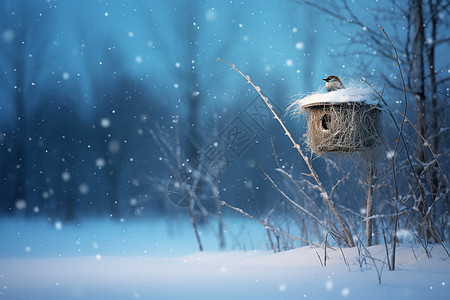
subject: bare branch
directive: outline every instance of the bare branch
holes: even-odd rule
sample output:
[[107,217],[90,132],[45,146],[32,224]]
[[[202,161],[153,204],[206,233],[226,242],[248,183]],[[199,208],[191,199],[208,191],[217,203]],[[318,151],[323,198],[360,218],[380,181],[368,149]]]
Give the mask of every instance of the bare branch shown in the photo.
[[355,246],[352,236],[348,228],[343,221],[332,200],[326,191],[323,185],[313,167],[309,159],[303,152],[300,147],[295,141],[283,122],[274,110],[272,105],[269,103],[268,98],[264,96],[261,92],[260,88],[255,85],[250,79],[249,76],[245,75],[233,65],[219,58],[216,59],[227,64],[234,70],[246,79],[247,83],[251,84],[260,96],[272,113],[274,117],[278,122],[284,130],[285,134],[290,140],[294,147],[300,155],[311,173],[311,175],[315,180],[321,191],[321,197],[327,204],[333,212],[343,231],[346,238],[347,244],[351,247]]
[[286,233],[275,228],[265,223],[245,212],[241,209],[233,206],[224,201],[221,201],[221,204],[230,208],[248,218],[260,224],[273,231],[284,235],[289,237],[294,240],[298,240],[304,242],[308,244],[316,247],[320,247],[320,246],[316,244],[306,240],[293,236],[288,233]]

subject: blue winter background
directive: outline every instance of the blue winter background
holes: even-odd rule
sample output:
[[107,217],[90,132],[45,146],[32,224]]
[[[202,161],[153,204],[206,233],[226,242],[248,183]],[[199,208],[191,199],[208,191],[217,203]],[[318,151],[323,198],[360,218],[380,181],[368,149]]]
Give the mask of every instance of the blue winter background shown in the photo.
[[[236,299],[236,293],[243,298],[297,299],[301,297],[365,297],[372,300],[387,295],[406,300],[413,296],[443,298],[450,282],[448,257],[438,245],[434,253],[436,260],[426,259],[420,246],[410,228],[399,228],[398,235],[401,240],[398,263],[400,271],[383,273],[384,285],[378,286],[377,275],[386,263],[382,235],[366,258],[361,246],[345,250],[350,266],[340,254],[329,249],[329,268],[321,268],[323,248],[298,248],[312,242],[322,245],[325,232],[286,203],[261,170],[275,174],[290,196],[295,188],[284,174],[297,174],[313,201],[321,204],[320,193],[300,179],[308,169],[258,95],[245,79],[217,57],[235,65],[261,89],[294,137],[305,150],[306,117],[286,110],[293,101],[314,92],[325,92],[323,78],[337,74],[345,84],[359,82],[363,76],[376,90],[386,90],[384,96],[392,112],[404,109],[402,83],[392,47],[376,24],[383,26],[398,48],[403,49],[411,22],[404,15],[408,1],[345,1],[350,14],[342,20],[337,6],[304,5],[303,1],[124,1],[0,0],[0,267],[0,295],[8,299],[81,299],[123,299],[156,297],[160,299]],[[353,169],[345,188],[335,188],[339,209],[350,215],[363,215],[365,194],[365,169],[357,166],[352,157],[339,157],[335,162],[308,154],[327,191],[341,178],[334,173],[334,166]],[[449,154],[445,115],[448,111],[448,86],[439,85],[441,134],[439,160]],[[435,70],[440,82],[449,82],[449,45],[445,41],[436,48]],[[291,239],[253,221],[252,217],[308,241]],[[196,201],[191,212],[182,184],[192,188]],[[414,100],[410,97],[407,114],[414,123],[417,115]],[[375,213],[390,213],[386,201],[376,203]],[[448,3],[438,15],[443,24],[448,17]],[[436,34],[439,40],[448,40],[448,27]],[[362,220],[351,231],[362,232]],[[378,153],[382,160],[389,157],[390,151]],[[399,185],[408,186],[402,172]],[[407,68],[404,57],[400,57],[400,66]],[[200,243],[203,250],[216,252],[199,254]],[[220,205],[223,200],[236,209]],[[448,223],[441,226],[448,236]],[[408,277],[400,270],[411,270]],[[197,240],[192,220],[197,226]],[[369,260],[372,254],[379,260]],[[380,34],[380,39],[369,38]]]
[[[267,170],[278,168],[276,157],[284,169],[293,167],[301,174],[305,167],[280,128],[246,80],[217,58],[221,58],[235,65],[253,80],[270,100],[296,139],[302,143],[306,127],[304,117],[293,118],[286,108],[302,95],[324,90],[323,78],[332,74],[340,76],[344,82],[357,81],[363,76],[377,88],[383,89],[387,79],[401,87],[398,70],[394,59],[386,59],[383,54],[393,52],[387,39],[378,41],[383,46],[360,43],[362,36],[380,30],[375,24],[382,24],[401,48],[407,20],[391,21],[390,16],[402,15],[395,2],[362,1],[348,2],[354,14],[368,26],[353,26],[351,19],[343,22],[319,9],[293,1],[3,1],[1,7],[0,155],[1,218],[11,221],[36,220],[57,228],[75,227],[88,221],[122,223],[141,220],[152,229],[152,222],[173,223],[188,216],[185,197],[166,162],[164,146],[175,146],[187,177],[198,159],[216,171],[215,183],[221,199],[258,217],[265,217],[275,207],[277,212],[291,210],[279,204],[283,198],[264,178],[260,165]],[[216,231],[217,203],[207,185],[198,190],[203,205],[194,212],[203,231]],[[448,73],[448,44],[436,49],[439,73]],[[328,176],[324,159],[314,159],[313,164],[323,181],[331,187],[334,179]],[[401,89],[391,89],[387,97],[393,110],[403,107]],[[245,218],[227,208],[220,208],[220,216]],[[357,212],[364,204],[350,200],[344,204]],[[193,232],[187,230],[188,245],[197,248]],[[240,250],[246,246],[229,240],[228,244]],[[231,136],[233,130],[246,132],[244,137]],[[409,110],[414,120],[415,108],[412,103]]]
[[[299,95],[322,89],[324,76],[332,74],[348,77],[376,74],[376,67],[355,74],[354,64],[361,56],[335,56],[337,45],[349,42],[332,27],[331,18],[311,8],[286,1],[273,2],[207,1],[110,1],[2,1],[1,43],[1,167],[2,216],[20,216],[65,221],[81,220],[85,218],[129,218],[169,217],[180,210],[167,201],[167,189],[171,175],[162,159],[162,153],[148,131],[165,132],[187,152],[193,146],[197,152],[219,141],[226,156],[220,179],[221,196],[243,208],[261,212],[278,198],[272,187],[265,182],[258,164],[274,165],[271,136],[281,155],[289,155],[290,164],[298,161],[278,126],[264,110],[257,117],[248,105],[257,100],[257,95],[242,78],[216,59],[220,57],[240,67],[276,105],[295,135],[301,137],[305,129],[305,123],[284,114],[284,110]],[[218,136],[236,117],[254,133],[255,139],[236,153],[227,148]]]

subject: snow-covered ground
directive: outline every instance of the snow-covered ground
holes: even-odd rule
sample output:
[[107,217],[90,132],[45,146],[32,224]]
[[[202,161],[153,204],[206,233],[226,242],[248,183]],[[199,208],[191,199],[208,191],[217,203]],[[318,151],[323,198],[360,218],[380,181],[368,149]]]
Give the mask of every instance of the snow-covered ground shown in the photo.
[[[344,249],[344,255],[337,249],[327,249],[327,265],[323,267],[318,257],[324,258],[324,249],[305,247],[279,253],[264,250],[264,240],[263,229],[255,227],[250,223],[248,229],[243,229],[244,222],[235,227],[243,239],[229,243],[229,248],[224,251],[197,252],[196,245],[189,227],[168,226],[163,221],[152,226],[139,223],[125,225],[112,222],[92,223],[79,226],[64,226],[55,222],[55,227],[36,223],[2,220],[0,224],[0,299],[342,299],[450,299],[450,260],[439,245],[432,249],[432,258],[427,258],[420,245],[402,245],[398,250],[396,271],[392,272],[381,262],[385,260],[385,246],[377,246],[369,248],[371,255],[380,260],[375,262],[381,274],[381,286],[378,282],[378,273],[371,259],[360,255],[357,249]],[[207,249],[213,249],[216,240],[207,233],[203,234]],[[350,265],[344,264],[344,256]],[[248,235],[251,228],[253,238]],[[230,227],[228,240],[232,233]]]

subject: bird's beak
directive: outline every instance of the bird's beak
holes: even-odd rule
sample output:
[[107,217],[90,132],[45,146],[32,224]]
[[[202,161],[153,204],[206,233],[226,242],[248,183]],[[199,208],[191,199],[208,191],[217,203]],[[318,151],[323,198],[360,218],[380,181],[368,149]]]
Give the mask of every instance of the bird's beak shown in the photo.
[[321,79],[327,82],[329,81],[325,78],[326,79]]

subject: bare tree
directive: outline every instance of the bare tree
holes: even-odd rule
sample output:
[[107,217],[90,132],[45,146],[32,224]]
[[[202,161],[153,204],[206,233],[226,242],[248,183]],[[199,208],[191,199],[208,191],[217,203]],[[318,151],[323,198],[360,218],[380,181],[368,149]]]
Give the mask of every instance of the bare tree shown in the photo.
[[[203,163],[204,159],[201,152],[202,143],[206,138],[213,138],[213,130],[205,131],[201,119],[201,114],[210,85],[205,84],[204,78],[205,74],[211,73],[211,69],[216,67],[215,58],[222,53],[227,53],[233,46],[232,40],[237,26],[228,26],[224,31],[225,38],[215,47],[206,46],[213,38],[207,35],[208,21],[205,15],[206,10],[201,1],[180,1],[176,6],[171,2],[159,3],[152,13],[145,11],[144,19],[148,21],[148,37],[152,41],[153,55],[163,67],[168,77],[177,84],[177,94],[180,104],[187,112],[174,118],[177,133],[170,133],[173,141],[164,140],[164,135],[169,134],[163,127],[155,131],[153,137],[164,154],[163,148],[169,149],[166,159],[174,181],[181,184],[182,197],[186,203],[187,208],[196,236],[200,251],[203,247],[197,229],[198,219],[205,221],[208,212],[200,201],[202,195],[209,191],[214,202],[219,226],[218,231],[220,247],[224,247],[223,226],[221,218],[221,207],[218,195],[218,175],[214,169]],[[163,14],[165,19],[160,19]],[[166,29],[167,24],[171,25]]]
[[402,86],[398,82],[398,77],[389,75],[396,72],[388,67],[396,60],[382,32],[375,27],[376,22],[389,30],[392,40],[397,46],[400,61],[403,66],[407,91],[415,100],[417,134],[413,129],[411,135],[417,135],[414,156],[417,163],[413,163],[418,181],[412,191],[415,201],[413,208],[417,208],[422,229],[421,236],[427,240],[431,235],[436,239],[436,234],[428,232],[433,228],[432,214],[429,210],[434,204],[439,195],[447,197],[443,189],[449,184],[444,176],[437,176],[440,172],[433,153],[439,153],[446,144],[440,144],[440,133],[439,129],[446,126],[443,106],[448,96],[439,93],[450,80],[450,77],[439,70],[448,68],[448,62],[444,60],[437,61],[435,53],[448,44],[449,39],[448,32],[450,23],[448,19],[440,17],[439,12],[448,14],[450,5],[449,1],[433,0],[393,1],[374,4],[372,18],[365,18],[356,12],[356,7],[361,3],[350,3],[350,1],[328,1],[316,2],[307,0],[303,1],[297,0],[296,3],[313,7],[338,22],[335,29],[348,38],[349,43],[342,47],[342,55],[348,56],[352,55],[365,57],[359,61],[361,73],[376,61],[381,61],[385,67],[381,73],[377,71],[376,76],[381,76],[391,88],[401,90]]
[[16,164],[16,170],[14,196],[7,204],[10,211],[14,211],[14,207],[16,200],[26,204],[27,198],[27,164],[29,137],[28,118],[29,102],[28,100],[35,96],[34,91],[36,83],[34,78],[39,78],[45,58],[46,47],[45,46],[50,36],[45,33],[46,27],[50,19],[50,13],[42,13],[41,7],[39,2],[16,1],[2,1],[1,5],[2,17],[0,21],[0,25],[3,35],[3,42],[0,48],[1,57],[0,64],[6,75],[9,93],[9,97],[13,100],[13,104],[15,108],[16,120],[17,124],[14,133],[14,139],[15,143],[14,148]]

